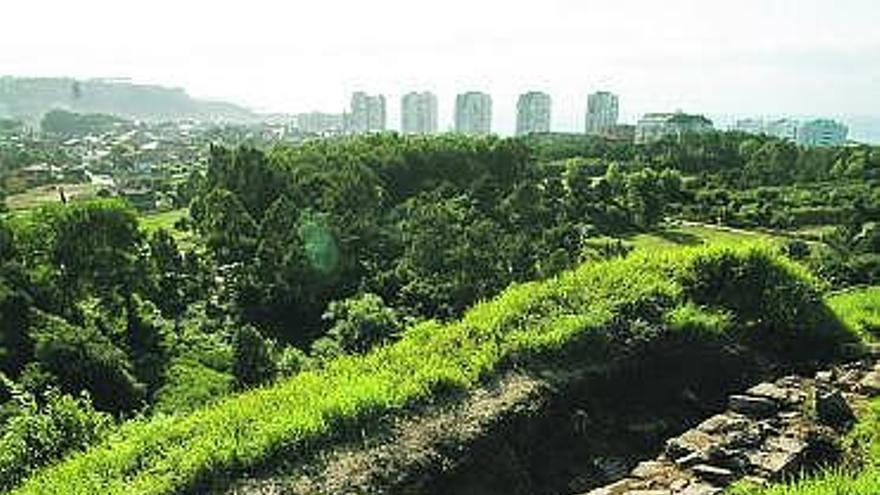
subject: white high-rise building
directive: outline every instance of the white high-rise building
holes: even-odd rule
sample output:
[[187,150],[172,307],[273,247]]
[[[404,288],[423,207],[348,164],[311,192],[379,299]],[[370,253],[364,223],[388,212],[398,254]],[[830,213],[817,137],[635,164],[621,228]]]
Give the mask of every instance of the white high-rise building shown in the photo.
[[438,126],[438,121],[437,98],[433,93],[427,91],[422,93],[414,92],[408,93],[402,97],[401,104],[401,131],[405,134],[432,134],[437,132]]
[[532,133],[546,133],[550,131],[551,113],[551,97],[547,94],[542,92],[532,91],[520,95],[517,104],[517,123],[516,134],[521,135]]
[[822,147],[837,146],[841,146],[846,143],[848,132],[848,128],[844,125],[831,119],[816,119],[804,123],[798,130],[797,139],[798,144],[805,146],[817,146]]
[[479,92],[467,92],[457,95],[455,109],[455,128],[456,132],[467,134],[489,134],[491,131],[492,103],[491,96],[485,93]]
[[585,130],[587,134],[596,135],[611,135],[616,127],[619,115],[619,101],[617,95],[604,91],[599,91],[588,96],[588,102],[585,123]]
[[385,131],[386,126],[386,105],[384,95],[378,95],[372,96],[362,92],[355,92],[352,96],[351,103],[349,127],[349,131],[356,134]]

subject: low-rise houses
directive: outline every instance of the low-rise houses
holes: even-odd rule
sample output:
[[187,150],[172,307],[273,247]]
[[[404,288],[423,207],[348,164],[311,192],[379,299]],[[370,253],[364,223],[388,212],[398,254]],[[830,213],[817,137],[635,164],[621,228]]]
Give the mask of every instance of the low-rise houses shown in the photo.
[[635,140],[636,144],[654,142],[670,136],[680,139],[683,135],[709,132],[714,129],[712,121],[701,115],[694,115],[681,112],[673,113],[648,113],[639,120],[635,132]]
[[771,120],[767,122],[757,119],[748,118],[737,121],[734,127],[735,130],[752,134],[764,134],[797,143],[802,146],[816,147],[831,146],[840,146],[847,143],[848,128],[843,124],[833,120],[824,118],[809,120],[802,123],[794,119],[784,118]]

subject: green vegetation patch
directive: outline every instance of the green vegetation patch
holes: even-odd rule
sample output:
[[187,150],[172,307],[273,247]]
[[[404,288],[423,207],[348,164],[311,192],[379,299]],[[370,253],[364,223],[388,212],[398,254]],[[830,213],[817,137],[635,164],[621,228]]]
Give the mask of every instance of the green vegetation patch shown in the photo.
[[398,341],[364,355],[338,358],[320,370],[301,373],[281,383],[226,399],[184,416],[162,416],[127,424],[101,444],[36,474],[13,494],[166,494],[199,489],[220,475],[229,476],[280,457],[302,455],[346,425],[405,408],[447,390],[469,388],[516,360],[526,364],[537,357],[567,355],[598,367],[619,358],[620,343],[649,342],[659,333],[692,332],[709,335],[724,334],[736,342],[758,346],[773,344],[773,352],[786,352],[791,359],[811,359],[830,351],[840,340],[852,340],[821,301],[817,281],[799,266],[763,247],[749,246],[684,249],[653,254],[637,253],[622,259],[588,264],[544,282],[514,285],[496,299],[476,305],[462,319],[446,324],[427,322],[408,329]]

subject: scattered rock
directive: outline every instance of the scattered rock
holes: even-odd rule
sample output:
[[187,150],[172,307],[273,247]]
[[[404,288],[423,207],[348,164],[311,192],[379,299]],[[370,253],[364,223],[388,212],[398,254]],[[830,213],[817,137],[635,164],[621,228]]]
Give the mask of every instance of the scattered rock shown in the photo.
[[750,423],[747,417],[737,414],[726,413],[728,414],[717,414],[705,420],[697,426],[697,429],[708,434],[720,434],[741,429]]
[[729,406],[731,410],[748,416],[761,418],[770,416],[777,412],[778,408],[777,404],[772,400],[766,398],[747,395],[732,395],[729,400]]
[[771,448],[754,452],[748,455],[749,462],[756,472],[767,478],[777,480],[782,478],[788,474],[796,471],[799,466],[802,451],[797,451],[775,450]]
[[821,423],[837,428],[845,428],[854,422],[856,418],[852,410],[839,390],[833,390],[831,391],[822,391],[816,394],[816,412]]
[[860,388],[864,393],[871,397],[875,397],[880,395],[880,371],[875,370],[868,374],[859,382]]
[[697,429],[693,429],[686,432],[679,436],[669,440],[666,445],[666,453],[671,459],[676,460],[691,454],[706,455],[713,445],[717,443],[718,438]]
[[780,406],[789,406],[798,404],[799,398],[796,390],[784,388],[772,383],[762,383],[747,390],[747,394],[756,397],[769,399],[774,401]]
[[823,384],[831,384],[835,378],[835,374],[833,370],[824,370],[816,373],[815,380]]
[[681,495],[716,495],[722,493],[723,489],[706,483],[693,483],[683,490],[677,493]]
[[765,478],[759,476],[755,476],[747,476],[743,477],[740,481],[746,486],[759,488],[760,487],[764,487],[768,485],[769,481]]
[[698,452],[693,452],[689,454],[675,460],[675,464],[683,468],[688,468],[698,464],[706,462],[708,460],[705,456]]
[[669,469],[669,465],[658,461],[645,461],[640,463],[634,468],[630,474],[633,477],[643,479],[648,479],[658,477],[664,475]]
[[713,484],[721,485],[725,486],[731,483],[735,478],[734,472],[728,469],[723,468],[706,464],[699,464],[690,469],[691,471],[700,478]]
[[[610,491],[592,491],[589,495],[627,495],[663,493],[669,495],[717,495],[737,479],[751,486],[761,486],[788,478],[818,465],[832,461],[839,456],[839,441],[841,432],[856,420],[848,400],[880,395],[880,364],[866,360],[845,364],[816,374],[814,379],[792,375],[781,378],[772,383],[762,383],[729,398],[728,410],[705,420],[695,427],[667,441],[665,450],[656,460],[642,462],[622,481],[609,486]],[[815,416],[806,408],[807,398],[815,393]]]

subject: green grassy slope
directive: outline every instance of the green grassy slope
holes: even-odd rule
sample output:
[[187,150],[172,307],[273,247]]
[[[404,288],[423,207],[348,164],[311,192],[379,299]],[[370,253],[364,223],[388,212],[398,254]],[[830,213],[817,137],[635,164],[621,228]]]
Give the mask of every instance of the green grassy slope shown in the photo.
[[277,459],[306,451],[341,426],[398,410],[445,390],[470,387],[510,363],[557,355],[577,341],[578,359],[600,366],[614,357],[610,340],[643,341],[656,337],[650,331],[640,336],[636,320],[662,321],[663,333],[692,332],[695,338],[721,333],[751,345],[770,344],[791,355],[829,347],[847,335],[822,303],[814,280],[800,267],[760,247],[711,247],[634,254],[626,258],[587,265],[544,282],[513,286],[496,299],[476,305],[461,320],[447,324],[424,323],[408,330],[400,341],[362,356],[341,358],[318,371],[305,372],[277,385],[237,395],[186,416],[156,418],[127,424],[104,443],[36,474],[13,494],[168,494],[197,489],[219,474],[229,475]]

